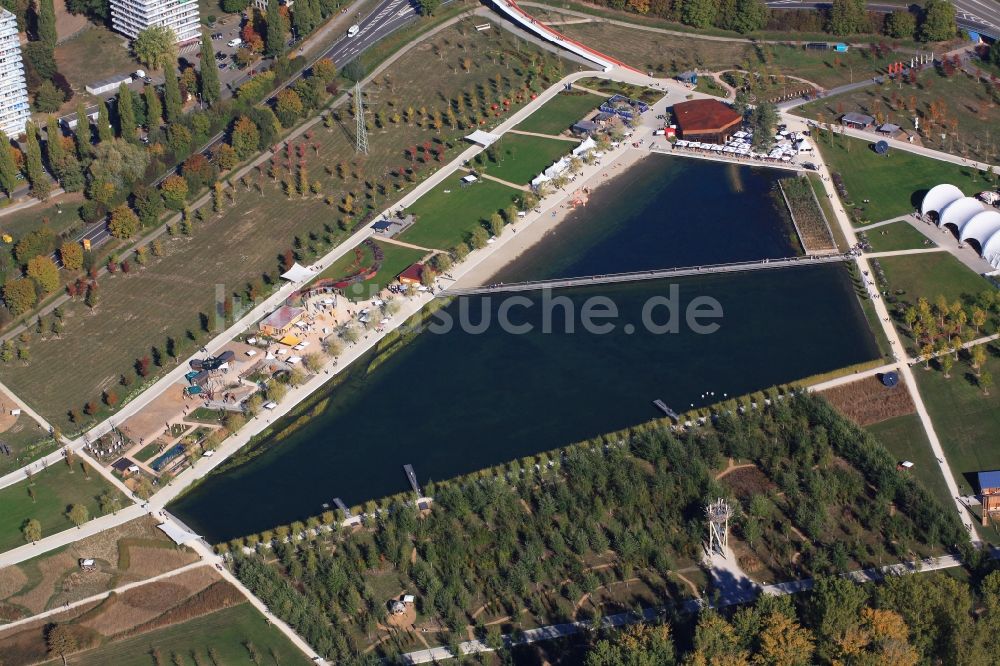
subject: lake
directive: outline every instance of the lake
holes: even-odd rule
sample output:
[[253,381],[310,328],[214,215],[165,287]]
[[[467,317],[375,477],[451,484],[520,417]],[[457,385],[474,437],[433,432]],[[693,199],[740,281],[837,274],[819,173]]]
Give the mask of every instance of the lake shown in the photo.
[[[250,462],[213,474],[170,507],[180,519],[214,543],[320,513],[324,504],[339,496],[349,505],[409,489],[401,465],[411,463],[422,484],[579,441],[661,416],[651,401],[658,398],[679,412],[763,388],[876,358],[878,352],[845,267],[835,264],[560,290],[562,307],[552,307],[553,331],[543,331],[549,297],[536,293],[517,294],[525,300],[509,310],[512,324],[532,326],[533,331],[517,335],[492,324],[479,333],[457,327],[445,334],[423,332],[369,372],[370,358],[351,367],[345,380],[325,394],[329,399],[320,414],[263,448]],[[580,214],[505,270],[506,279],[528,279],[652,268],[691,263],[675,244],[664,250],[666,265],[643,265],[654,258],[649,244],[667,241],[676,210],[691,211],[692,204],[664,207],[665,199],[687,199],[694,186],[689,179],[727,178],[726,170],[735,169],[738,181],[768,193],[774,172],[691,160],[667,159],[670,186],[662,190],[648,172],[618,178],[618,196],[628,197],[630,213],[609,220],[604,191]],[[701,234],[684,234],[700,264],[788,255],[795,252],[773,207],[770,198],[757,191],[757,210],[739,209],[747,223],[713,245]],[[716,332],[701,335],[684,323],[676,333],[657,333],[641,323],[652,299],[670,296],[672,288],[681,312],[698,297],[715,299],[722,311]],[[496,321],[506,302],[495,295],[463,298],[444,308],[442,318]],[[599,296],[618,308],[607,333],[585,333],[580,313]],[[554,269],[552,244],[571,225],[602,227],[583,242],[577,234],[568,252],[579,258]],[[619,248],[637,239],[614,229],[618,223],[651,227],[633,254]],[[728,185],[716,182],[715,199],[734,196]],[[704,223],[705,234],[722,232],[716,218]],[[567,308],[575,312],[572,333],[564,322]],[[656,323],[664,323],[668,308],[654,309]],[[635,209],[636,189],[646,203]],[[703,246],[732,253],[711,255]],[[761,219],[770,215],[770,231]],[[733,238],[754,244],[752,250]]]

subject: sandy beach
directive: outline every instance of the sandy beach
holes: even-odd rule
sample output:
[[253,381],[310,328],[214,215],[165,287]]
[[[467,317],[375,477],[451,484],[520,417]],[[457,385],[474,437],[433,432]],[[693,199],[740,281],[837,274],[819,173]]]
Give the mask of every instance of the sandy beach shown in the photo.
[[633,167],[649,155],[648,147],[644,144],[636,149],[630,142],[601,157],[600,162],[585,166],[579,176],[562,190],[558,190],[544,199],[539,205],[540,213],[530,213],[526,218],[505,229],[504,236],[509,236],[486,257],[460,277],[453,286],[467,288],[484,285],[505,266],[537,243],[548,234],[555,232],[570,214],[581,209],[572,205],[575,196],[584,196],[584,191],[592,194],[597,188],[607,184]]

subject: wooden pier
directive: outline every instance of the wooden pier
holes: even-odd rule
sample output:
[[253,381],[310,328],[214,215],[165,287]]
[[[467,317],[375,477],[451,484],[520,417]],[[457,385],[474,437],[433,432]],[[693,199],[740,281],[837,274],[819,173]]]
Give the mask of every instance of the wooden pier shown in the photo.
[[344,513],[345,518],[351,518],[351,513],[349,509],[342,500],[342,499],[338,497],[333,499],[334,505]]
[[412,464],[405,464],[403,468],[408,480],[410,483],[413,490],[417,495],[418,497],[422,496],[421,490],[418,484],[416,476]]
[[657,399],[652,402],[658,408],[667,416],[675,421],[679,421],[680,418],[678,414],[664,403],[661,399]]

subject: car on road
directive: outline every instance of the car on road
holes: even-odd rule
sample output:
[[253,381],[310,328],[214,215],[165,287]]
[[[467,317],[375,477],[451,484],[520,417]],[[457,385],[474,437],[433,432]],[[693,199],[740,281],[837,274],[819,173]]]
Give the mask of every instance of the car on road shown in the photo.
[[352,38],[356,36],[360,32],[360,28],[357,24],[350,26],[347,32],[347,37]]

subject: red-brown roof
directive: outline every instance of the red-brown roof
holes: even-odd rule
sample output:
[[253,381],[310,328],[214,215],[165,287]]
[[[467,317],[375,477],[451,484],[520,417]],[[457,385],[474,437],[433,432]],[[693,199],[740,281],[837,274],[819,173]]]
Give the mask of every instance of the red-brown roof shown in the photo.
[[675,119],[682,132],[719,132],[742,120],[742,116],[727,105],[719,101],[711,99],[699,99],[676,103],[673,108]]
[[421,263],[414,263],[399,274],[398,278],[400,281],[407,280],[415,282],[421,282],[424,265]]

